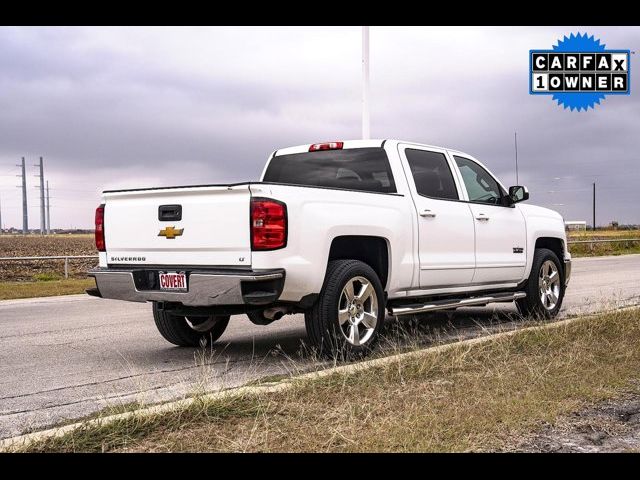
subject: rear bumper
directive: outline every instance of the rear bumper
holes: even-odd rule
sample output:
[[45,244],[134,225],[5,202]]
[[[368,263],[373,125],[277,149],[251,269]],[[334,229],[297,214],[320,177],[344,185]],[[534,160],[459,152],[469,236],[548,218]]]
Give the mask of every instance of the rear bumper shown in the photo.
[[[89,275],[95,278],[97,288],[86,291],[91,295],[104,298],[138,302],[158,301],[163,302],[173,302],[187,306],[195,306],[265,305],[275,302],[282,292],[286,272],[282,269],[254,271],[206,270],[197,270],[172,266],[165,268],[137,269],[96,268],[90,271]],[[186,271],[188,290],[183,292],[162,291],[155,287],[158,283],[154,281],[159,271]]]

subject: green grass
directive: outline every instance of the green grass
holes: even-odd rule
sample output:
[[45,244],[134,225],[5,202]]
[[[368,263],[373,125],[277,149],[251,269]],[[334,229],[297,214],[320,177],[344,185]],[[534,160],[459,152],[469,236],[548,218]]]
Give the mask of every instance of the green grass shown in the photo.
[[61,280],[62,276],[58,274],[52,273],[41,273],[33,275],[33,279],[36,281],[48,281]]
[[168,413],[133,417],[102,425],[89,425],[62,436],[33,443],[20,450],[65,452],[78,451],[283,451],[290,452],[327,451],[340,452],[363,451],[476,451],[511,449],[521,436],[585,406],[638,389],[640,366],[640,310],[634,309],[578,319],[570,324],[542,330],[522,331],[483,343],[459,345],[355,372],[334,374],[321,378],[296,380],[292,388],[277,392],[211,399],[199,396],[192,405]]
[[86,289],[96,286],[93,278],[77,279],[64,279],[56,280],[54,275],[46,274],[34,276],[36,277],[43,276],[42,281],[28,282],[0,282],[0,300],[40,297],[64,295],[84,293]]

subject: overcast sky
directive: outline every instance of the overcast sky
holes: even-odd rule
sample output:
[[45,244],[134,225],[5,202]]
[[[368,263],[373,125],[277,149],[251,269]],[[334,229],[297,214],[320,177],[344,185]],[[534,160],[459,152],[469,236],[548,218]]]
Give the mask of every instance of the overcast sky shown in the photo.
[[[17,164],[21,156],[27,157],[30,228],[39,227],[37,156],[45,157],[45,175],[51,184],[52,227],[91,227],[102,189],[257,180],[269,153],[285,146],[328,140],[352,139],[360,137],[361,87],[361,29],[357,27],[248,28],[0,28],[0,192],[3,226],[21,227],[21,198]],[[580,113],[562,109],[548,97],[528,95],[528,50],[549,48],[570,32],[589,32],[611,48],[636,50],[640,42],[640,28],[583,27],[507,28],[395,28],[371,27],[371,132],[373,138],[395,138],[456,148],[478,157],[507,185],[514,184],[514,131],[518,131],[520,183],[530,186],[532,203],[555,208],[569,220],[591,220],[591,183],[598,182],[597,223],[640,223],[640,105],[637,74],[631,78],[631,96],[609,96],[594,110]],[[638,67],[632,54],[632,70]]]

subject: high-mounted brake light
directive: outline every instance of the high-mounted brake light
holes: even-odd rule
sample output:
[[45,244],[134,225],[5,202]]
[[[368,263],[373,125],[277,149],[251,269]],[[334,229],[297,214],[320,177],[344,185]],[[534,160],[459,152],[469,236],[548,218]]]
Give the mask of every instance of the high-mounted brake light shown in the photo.
[[252,198],[251,203],[251,213],[250,217],[251,225],[251,244],[252,250],[273,250],[285,247],[287,242],[287,212],[285,204],[276,200],[264,198]]
[[340,142],[329,142],[312,144],[309,149],[309,152],[325,150],[336,150],[343,149],[344,142],[338,141]]
[[97,207],[95,214],[95,244],[98,251],[102,252],[106,251],[105,239],[104,232],[104,209],[106,205],[102,204]]

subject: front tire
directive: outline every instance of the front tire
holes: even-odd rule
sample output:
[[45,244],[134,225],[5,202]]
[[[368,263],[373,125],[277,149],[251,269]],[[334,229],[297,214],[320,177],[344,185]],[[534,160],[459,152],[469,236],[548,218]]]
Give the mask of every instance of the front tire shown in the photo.
[[186,317],[173,314],[168,311],[159,309],[157,302],[153,302],[153,315],[156,326],[161,335],[169,342],[182,347],[194,347],[212,345],[224,332],[229,322],[230,317],[228,315],[224,316],[193,317],[193,316]]
[[541,248],[535,250],[531,272],[524,290],[527,294],[526,298],[515,300],[519,310],[522,315],[548,319],[556,317],[561,308],[565,292],[564,272],[560,261],[555,253],[549,249]]
[[315,305],[305,312],[305,321],[308,337],[312,344],[321,354],[335,358],[348,359],[369,353],[377,341],[384,322],[385,314],[385,302],[382,284],[376,273],[369,265],[357,260],[337,260],[329,262],[323,287]]

